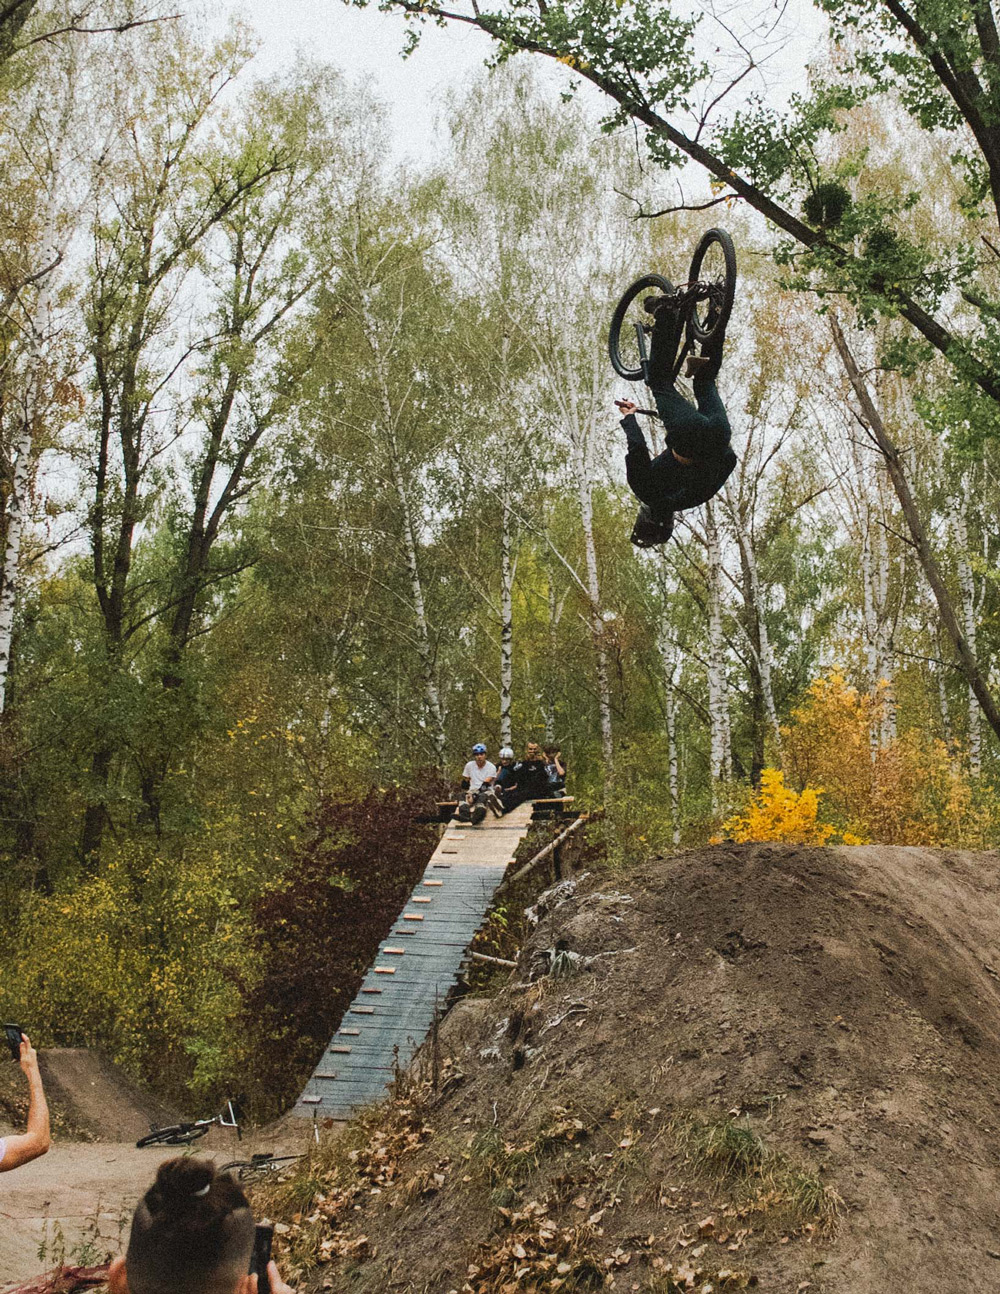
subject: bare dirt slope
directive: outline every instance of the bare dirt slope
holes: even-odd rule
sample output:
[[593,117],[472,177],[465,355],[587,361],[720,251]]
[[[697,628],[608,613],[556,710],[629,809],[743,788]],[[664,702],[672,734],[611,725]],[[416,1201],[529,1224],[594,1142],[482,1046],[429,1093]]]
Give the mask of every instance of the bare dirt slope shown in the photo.
[[141,1090],[99,1052],[81,1048],[52,1048],[40,1052],[40,1067],[49,1099],[60,1108],[74,1125],[84,1129],[95,1139],[118,1141],[134,1141],[149,1131],[152,1125],[160,1126],[177,1120],[177,1113]]
[[[291,1220],[289,1262],[311,1250],[332,1256],[313,1277],[316,1290],[475,1290],[583,1288],[609,1278],[621,1290],[758,1288],[792,1294],[933,1294],[1000,1289],[1000,855],[904,848],[815,849],[770,845],[726,845],[681,855],[554,892],[518,968],[495,998],[459,1004],[441,1029],[441,1049],[454,1057],[442,1095],[407,1114],[404,1099],[358,1137],[355,1159],[334,1170],[302,1226]],[[557,941],[594,962],[568,977],[527,980]],[[332,1188],[352,1172],[361,1190]]]

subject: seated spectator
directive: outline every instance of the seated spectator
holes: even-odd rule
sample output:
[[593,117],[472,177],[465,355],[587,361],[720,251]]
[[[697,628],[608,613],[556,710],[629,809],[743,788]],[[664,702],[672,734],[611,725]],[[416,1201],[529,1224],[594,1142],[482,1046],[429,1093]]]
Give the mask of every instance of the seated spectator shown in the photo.
[[48,1108],[38,1064],[37,1053],[26,1034],[21,1033],[19,1063],[29,1083],[29,1107],[26,1133],[0,1138],[0,1172],[12,1170],[45,1154],[50,1147],[50,1121]]
[[[155,1181],[135,1209],[126,1256],[116,1258],[110,1265],[108,1282],[110,1294],[256,1294],[257,1277],[248,1275],[254,1242],[255,1225],[246,1196],[228,1174],[217,1174],[213,1162],[204,1159],[176,1158],[160,1164]],[[282,1280],[273,1261],[267,1266],[272,1294],[294,1294]]]
[[515,763],[511,769],[509,778],[501,782],[502,790],[503,809],[505,814],[527,800],[547,797],[550,793],[550,786],[544,757],[538,744],[530,741],[526,746],[524,759]]
[[458,817],[462,821],[478,824],[485,818],[487,810],[486,806],[491,786],[497,774],[497,767],[487,759],[487,747],[482,743],[477,743],[472,749],[473,759],[468,762],[463,769],[461,783],[466,796],[458,809]]
[[565,793],[566,768],[561,756],[561,750],[557,744],[549,744],[544,747],[546,763],[546,770],[549,781],[549,794],[553,797],[562,797]]

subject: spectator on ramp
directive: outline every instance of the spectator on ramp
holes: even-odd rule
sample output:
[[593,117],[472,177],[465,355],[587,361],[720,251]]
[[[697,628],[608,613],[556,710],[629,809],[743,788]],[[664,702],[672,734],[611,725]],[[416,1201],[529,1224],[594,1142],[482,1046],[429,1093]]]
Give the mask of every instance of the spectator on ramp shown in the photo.
[[472,749],[473,759],[468,762],[463,769],[461,783],[465,796],[458,809],[458,816],[461,821],[470,821],[475,825],[481,823],[485,817],[487,810],[486,806],[490,788],[497,774],[497,767],[487,759],[487,749],[484,743],[477,743]]
[[544,748],[547,775],[549,782],[549,795],[554,798],[565,795],[566,767],[561,754],[561,750],[557,743],[549,743]]
[[[256,1228],[246,1196],[228,1174],[217,1174],[213,1162],[204,1159],[176,1158],[160,1164],[155,1181],[135,1209],[126,1255],[111,1262],[108,1281],[110,1294],[256,1294],[258,1277],[248,1275]],[[272,1294],[295,1294],[282,1280],[273,1261],[267,1267]]]
[[37,1053],[28,1036],[21,1032],[18,1060],[29,1084],[29,1107],[26,1133],[0,1138],[0,1172],[10,1171],[45,1154],[50,1149],[50,1117],[39,1067]]
[[509,779],[502,784],[503,809],[506,814],[525,801],[548,797],[551,793],[545,758],[539,745],[533,741],[526,744],[524,758],[513,765]]

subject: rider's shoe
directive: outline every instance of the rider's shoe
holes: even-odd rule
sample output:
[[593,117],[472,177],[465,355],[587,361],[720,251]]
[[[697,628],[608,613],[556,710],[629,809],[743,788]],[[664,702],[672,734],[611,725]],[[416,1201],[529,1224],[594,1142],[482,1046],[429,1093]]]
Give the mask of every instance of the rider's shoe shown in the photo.
[[707,375],[714,366],[717,373],[718,367],[714,358],[704,355],[692,355],[688,356],[685,368],[685,377],[694,378],[700,374]]
[[638,511],[630,538],[632,544],[641,548],[649,548],[667,542],[672,534],[674,522],[672,513],[668,513],[665,519],[657,519],[647,504],[642,504]]
[[504,809],[502,796],[498,788],[494,786],[490,790],[486,798],[486,805],[498,819],[503,816]]
[[650,295],[644,298],[642,302],[642,306],[645,312],[656,317],[662,308],[673,305],[677,305],[674,297],[658,294],[660,295]]
[[464,800],[459,806],[457,812],[458,819],[463,822],[469,822],[471,818],[470,806]]
[[471,821],[473,825],[479,825],[485,819],[487,811],[485,806],[481,803],[476,803],[471,810]]

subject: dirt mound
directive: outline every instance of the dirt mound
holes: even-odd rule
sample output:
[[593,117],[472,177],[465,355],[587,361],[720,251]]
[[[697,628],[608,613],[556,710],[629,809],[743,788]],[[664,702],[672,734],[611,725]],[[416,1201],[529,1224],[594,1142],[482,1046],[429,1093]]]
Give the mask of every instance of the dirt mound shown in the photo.
[[140,1090],[111,1062],[97,1051],[75,1048],[51,1048],[39,1052],[39,1062],[48,1097],[72,1128],[82,1130],[92,1138],[118,1142],[134,1141],[149,1131],[151,1126],[176,1122],[177,1113]]
[[306,1210],[301,1181],[288,1196],[299,1213],[284,1238],[289,1266],[324,1258],[314,1285],[325,1290],[554,1290],[613,1284],[620,1290],[732,1289],[869,1294],[1000,1290],[1000,855],[904,848],[814,849],[748,844],[695,851],[608,878],[594,876],[549,895],[518,970],[493,999],[460,1003],[440,1029],[437,1096],[401,1098],[309,1167],[326,1179]]

